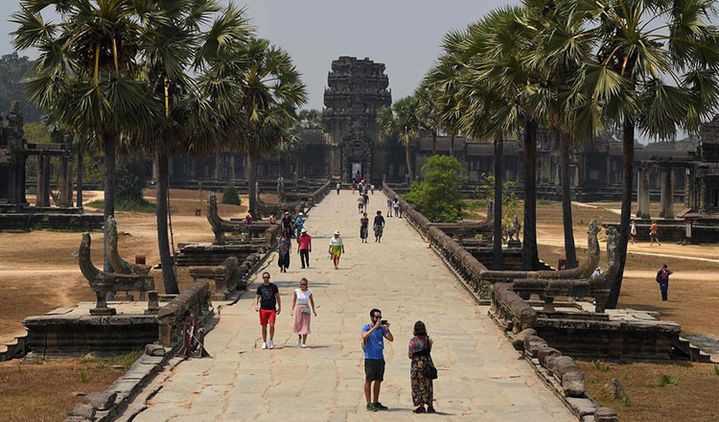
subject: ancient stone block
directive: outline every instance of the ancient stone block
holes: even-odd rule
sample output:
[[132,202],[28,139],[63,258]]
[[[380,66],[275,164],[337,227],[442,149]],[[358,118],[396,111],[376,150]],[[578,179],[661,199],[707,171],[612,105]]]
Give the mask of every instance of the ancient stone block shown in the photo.
[[145,354],[149,356],[164,356],[166,352],[165,348],[163,346],[154,344],[148,344],[145,348]]
[[524,343],[524,349],[525,353],[535,358],[538,357],[539,348],[542,346],[547,346],[547,342],[540,337],[535,335],[531,336],[526,336]]
[[618,417],[616,411],[610,408],[606,407],[598,407],[595,411],[595,422],[614,422],[618,421]]
[[515,335],[514,340],[513,338],[512,344],[515,349],[520,351],[524,349],[524,343],[526,338],[530,336],[536,336],[537,334],[536,330],[529,328],[523,330]]

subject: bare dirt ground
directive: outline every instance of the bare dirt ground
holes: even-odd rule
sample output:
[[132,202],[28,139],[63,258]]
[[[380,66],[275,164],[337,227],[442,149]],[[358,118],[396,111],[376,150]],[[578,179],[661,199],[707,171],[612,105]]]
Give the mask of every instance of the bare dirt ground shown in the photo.
[[[719,337],[719,276],[719,245],[685,246],[669,243],[651,247],[646,242],[630,246],[620,306],[659,311],[664,318],[679,322],[685,331]],[[25,316],[41,314],[58,307],[71,306],[82,300],[93,300],[93,295],[78,269],[76,256],[81,234],[49,231],[36,231],[22,234],[0,234],[0,346],[24,331],[21,322]],[[719,376],[715,376],[711,364],[660,363],[609,364],[610,370],[598,370],[590,363],[585,363],[588,386],[601,401],[619,410],[623,420],[669,420],[680,413],[684,420],[716,420],[719,400]],[[80,371],[85,371],[83,361],[71,360],[19,368],[17,362],[0,363],[0,383],[3,387],[0,402],[0,420],[32,420],[48,420],[42,416],[42,400],[56,392],[45,380],[52,379],[63,385],[63,391],[76,388],[80,391],[100,390],[117,378],[118,371],[98,369],[90,382],[80,382]],[[201,200],[208,192],[173,190],[171,194],[175,243],[212,241],[212,234],[205,217],[206,205]],[[128,261],[136,255],[145,255],[149,264],[158,263],[154,214],[117,212],[120,233],[120,251]],[[563,254],[563,237],[560,203],[542,202],[538,206],[538,234],[541,258],[554,266]],[[574,232],[580,260],[585,258],[586,227],[592,217],[601,222],[618,221],[619,203],[574,204]],[[661,303],[654,275],[662,263],[667,263],[673,270],[668,302]],[[620,379],[630,399],[627,403],[601,396],[601,388],[611,377]],[[219,205],[222,217],[244,217],[247,207]],[[52,420],[61,420],[77,399],[65,397]],[[94,263],[101,264],[102,233],[93,233]],[[662,373],[678,378],[680,384],[657,387],[657,377]],[[28,403],[27,409],[39,408],[38,413],[18,412],[17,397]],[[101,198],[101,192],[86,192],[86,202]],[[180,272],[181,283],[188,283],[186,273]],[[161,277],[155,272],[157,286],[161,291]],[[263,201],[272,202],[277,198],[263,195]],[[147,190],[148,200],[153,201],[154,191]],[[201,209],[202,217],[195,217],[195,209]],[[654,204],[653,214],[658,216],[658,207]]]

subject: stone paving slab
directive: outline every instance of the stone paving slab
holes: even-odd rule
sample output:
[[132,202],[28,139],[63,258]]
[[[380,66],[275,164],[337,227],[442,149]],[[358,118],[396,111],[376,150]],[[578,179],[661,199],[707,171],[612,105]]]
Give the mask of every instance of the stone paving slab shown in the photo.
[[[213,358],[187,361],[180,365],[134,421],[275,421],[284,419],[313,421],[420,420],[428,416],[412,414],[407,347],[415,320],[423,320],[435,342],[433,357],[439,371],[439,379],[435,382],[436,420],[465,421],[525,420],[530,421],[564,421],[576,419],[535,375],[532,369],[515,351],[487,316],[487,307],[478,306],[442,262],[403,219],[388,218],[382,244],[361,244],[359,238],[359,216],[356,211],[356,196],[344,190],[340,195],[331,194],[311,212],[306,227],[314,238],[310,269],[300,270],[298,255],[293,253],[291,270],[283,275],[276,269],[276,256],[269,260],[269,269],[282,294],[283,310],[278,318],[275,350],[260,350],[261,340],[257,313],[253,309],[254,293],[245,294],[234,306],[222,307],[219,323],[206,338],[206,347]],[[391,322],[395,341],[385,346],[387,366],[381,397],[382,403],[390,407],[390,412],[367,413],[363,393],[363,358],[359,333],[372,307],[382,308],[384,317]],[[313,319],[307,349],[296,348],[290,314],[292,293],[302,276],[308,278],[316,300],[318,317]],[[329,236],[337,229],[342,231],[347,251],[337,271],[333,269],[327,253]],[[370,210],[385,210],[386,197],[377,191],[370,199]]]

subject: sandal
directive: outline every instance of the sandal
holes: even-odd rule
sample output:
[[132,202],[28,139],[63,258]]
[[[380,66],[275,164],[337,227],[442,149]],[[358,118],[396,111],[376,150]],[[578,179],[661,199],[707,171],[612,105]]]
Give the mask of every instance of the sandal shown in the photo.
[[422,413],[426,413],[426,411],[424,407],[422,406],[419,407],[413,410],[413,413],[421,414]]
[[426,413],[436,413],[436,411],[433,406],[428,406],[426,410]]

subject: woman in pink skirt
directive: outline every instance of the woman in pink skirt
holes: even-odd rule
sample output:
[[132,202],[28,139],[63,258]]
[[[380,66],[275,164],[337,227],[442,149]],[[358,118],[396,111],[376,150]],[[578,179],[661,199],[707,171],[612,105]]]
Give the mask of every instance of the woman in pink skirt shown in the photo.
[[308,279],[302,278],[300,282],[300,288],[294,291],[291,317],[294,312],[294,332],[298,335],[297,346],[302,348],[306,348],[307,335],[311,332],[310,327],[311,313],[317,317],[312,291],[308,289]]

